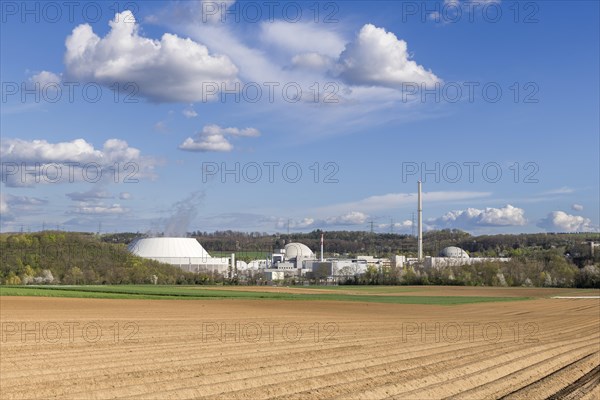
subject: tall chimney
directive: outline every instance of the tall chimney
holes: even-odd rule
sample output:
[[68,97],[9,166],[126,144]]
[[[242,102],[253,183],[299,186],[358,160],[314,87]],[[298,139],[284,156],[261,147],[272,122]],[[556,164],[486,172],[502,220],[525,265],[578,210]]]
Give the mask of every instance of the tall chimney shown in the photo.
[[324,260],[323,252],[324,250],[324,235],[322,232],[321,236],[321,240],[320,244],[321,246],[320,257],[320,261],[323,262]]
[[421,261],[423,257],[422,242],[422,186],[422,182],[418,180],[418,260]]

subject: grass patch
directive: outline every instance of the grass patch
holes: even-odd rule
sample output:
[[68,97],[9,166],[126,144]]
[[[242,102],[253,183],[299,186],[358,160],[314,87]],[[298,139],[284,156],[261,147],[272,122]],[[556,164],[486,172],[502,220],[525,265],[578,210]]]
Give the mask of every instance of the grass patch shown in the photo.
[[398,293],[402,293],[419,291],[428,290],[424,287],[422,288],[399,286],[384,286],[352,285],[348,285],[326,286],[327,285],[317,286],[314,285],[310,286],[294,286],[290,288],[309,289],[315,289],[337,291],[350,291],[360,293],[388,294]]
[[214,251],[208,250],[209,254],[213,257],[230,257],[232,253],[236,253],[236,259],[248,258],[254,260],[264,260],[268,257],[269,253],[262,251],[239,251],[235,250],[229,251]]
[[31,296],[116,299],[188,299],[192,300],[205,299],[242,299],[303,300],[370,302],[377,303],[410,304],[451,305],[494,302],[520,301],[530,299],[526,297],[494,297],[472,296],[391,296],[362,294],[358,295],[342,293],[317,293],[313,294],[299,293],[286,293],[234,290],[204,289],[197,286],[168,286],[134,285],[110,286],[8,286],[0,287],[0,296]]

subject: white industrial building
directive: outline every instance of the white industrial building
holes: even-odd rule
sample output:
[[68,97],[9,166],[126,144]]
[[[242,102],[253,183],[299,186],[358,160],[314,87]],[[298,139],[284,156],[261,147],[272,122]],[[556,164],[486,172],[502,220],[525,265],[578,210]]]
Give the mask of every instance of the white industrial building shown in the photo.
[[453,266],[472,265],[472,264],[495,261],[496,262],[506,262],[510,261],[510,258],[500,257],[470,257],[466,251],[458,247],[450,246],[445,248],[440,252],[438,257],[426,256],[420,260],[417,258],[408,258],[404,256],[395,256],[392,260],[392,265],[399,268],[410,265],[419,264],[426,268],[441,268]]
[[128,247],[129,251],[133,254],[141,257],[177,266],[186,271],[191,272],[212,272],[224,275],[228,273],[231,258],[220,258],[212,257],[201,245],[196,239],[192,238],[158,237],[154,238],[143,238],[133,241]]
[[256,271],[260,269],[264,269],[269,267],[269,263],[267,259],[262,259],[260,260],[253,260],[248,263],[245,270],[252,271]]
[[285,248],[273,253],[270,260],[258,260],[252,261],[248,264],[257,268],[259,272],[263,273],[264,277],[267,281],[282,280],[287,276],[304,276],[308,272],[312,272],[312,270],[304,268],[304,263],[309,260],[316,260],[316,257],[310,248],[303,244],[294,242],[285,245]]
[[306,260],[304,263],[304,270],[309,271],[315,274],[322,276],[346,278],[366,273],[368,264],[365,260],[357,259],[327,259],[322,261],[318,260]]
[[270,262],[263,260],[256,260],[249,263],[249,266],[256,268],[264,273],[265,279],[270,280],[281,280],[285,276],[318,276],[336,280],[335,278],[346,278],[365,273],[367,269],[367,263],[365,260],[337,259],[318,259],[309,247],[301,243],[288,243],[283,250],[282,249],[272,254]]

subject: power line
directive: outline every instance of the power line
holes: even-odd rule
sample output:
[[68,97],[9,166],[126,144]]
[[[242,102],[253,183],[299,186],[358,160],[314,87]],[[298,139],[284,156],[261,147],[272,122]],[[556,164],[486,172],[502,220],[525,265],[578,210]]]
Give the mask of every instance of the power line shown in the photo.
[[372,233],[373,235],[374,231],[374,221],[372,220],[368,222],[370,225],[370,233]]

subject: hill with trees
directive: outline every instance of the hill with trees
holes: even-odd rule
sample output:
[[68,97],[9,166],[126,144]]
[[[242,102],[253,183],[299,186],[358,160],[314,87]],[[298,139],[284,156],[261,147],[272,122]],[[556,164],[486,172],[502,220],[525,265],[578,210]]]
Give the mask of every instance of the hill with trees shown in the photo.
[[93,234],[58,231],[45,231],[34,233],[0,234],[0,280],[2,284],[16,285],[26,284],[140,284],[213,283],[216,277],[186,272],[177,267],[134,256],[128,251],[125,244],[113,243],[100,240],[98,236]]
[[[425,270],[420,268],[375,270],[371,268],[367,274],[350,282],[361,284],[426,284],[534,286],[600,287],[600,247],[592,254],[590,242],[600,242],[600,236],[595,233],[493,235],[475,236],[459,230],[428,231],[424,235],[424,255],[436,256],[446,246],[458,246],[469,252],[472,257],[511,257],[511,261],[507,263],[494,262],[435,270]],[[0,280],[2,284],[141,284],[145,283],[172,284],[209,284],[225,281],[222,276],[188,273],[176,267],[137,257],[128,252],[126,246],[142,234],[136,233],[96,234],[56,231],[0,234]],[[210,233],[197,231],[191,233],[212,256],[235,253],[238,260],[264,259],[275,250],[283,248],[287,243],[301,242],[318,252],[322,230],[307,233],[277,234],[218,231]],[[409,235],[376,233],[353,231],[325,231],[325,256],[351,257],[366,255],[385,257],[398,254],[414,257],[417,252],[416,237]]]

